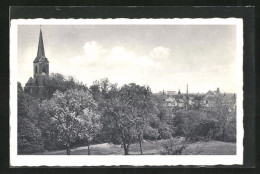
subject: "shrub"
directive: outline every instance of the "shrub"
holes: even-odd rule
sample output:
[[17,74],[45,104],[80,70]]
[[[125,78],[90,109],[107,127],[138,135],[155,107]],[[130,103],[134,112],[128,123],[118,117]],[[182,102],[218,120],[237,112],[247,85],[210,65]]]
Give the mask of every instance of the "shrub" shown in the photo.
[[158,130],[153,128],[149,126],[147,126],[144,131],[144,136],[143,134],[144,138],[144,139],[155,140],[157,139],[159,135]]
[[192,123],[191,129],[188,136],[191,139],[189,140],[196,141],[205,140],[214,138],[215,133],[217,130],[216,121],[211,119],[201,119],[203,120],[199,120],[193,124]]
[[232,142],[236,142],[236,121],[235,117],[229,122],[228,122],[226,130],[226,134],[225,138],[226,137],[225,141]]
[[180,137],[178,138],[172,138],[168,140],[165,140],[162,144],[162,148],[160,152],[160,154],[165,155],[182,155],[183,151],[187,148],[187,142],[185,138]]
[[168,125],[164,124],[163,124],[159,126],[158,131],[159,134],[158,139],[168,139],[172,137],[173,131]]

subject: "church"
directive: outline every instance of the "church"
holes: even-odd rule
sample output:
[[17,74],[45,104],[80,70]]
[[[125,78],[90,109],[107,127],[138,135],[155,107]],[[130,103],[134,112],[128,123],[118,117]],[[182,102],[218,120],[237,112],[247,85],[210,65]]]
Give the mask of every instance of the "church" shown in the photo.
[[42,32],[40,28],[39,40],[37,56],[36,57],[33,62],[33,79],[31,76],[25,85],[24,90],[27,93],[31,94],[32,96],[42,98],[40,97],[44,95],[45,88],[44,86],[46,77],[50,76],[49,75],[49,62],[45,55],[43,40]]

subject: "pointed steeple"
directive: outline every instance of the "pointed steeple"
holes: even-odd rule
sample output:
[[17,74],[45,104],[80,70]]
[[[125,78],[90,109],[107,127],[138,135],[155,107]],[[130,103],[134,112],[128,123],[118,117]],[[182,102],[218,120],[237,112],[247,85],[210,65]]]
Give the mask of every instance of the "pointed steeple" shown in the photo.
[[38,49],[37,56],[34,61],[34,62],[43,61],[48,61],[46,57],[45,56],[44,46],[43,42],[42,31],[40,27],[39,41],[38,45]]
[[41,28],[40,30],[39,41],[38,48],[37,57],[45,57],[44,46],[43,41]]

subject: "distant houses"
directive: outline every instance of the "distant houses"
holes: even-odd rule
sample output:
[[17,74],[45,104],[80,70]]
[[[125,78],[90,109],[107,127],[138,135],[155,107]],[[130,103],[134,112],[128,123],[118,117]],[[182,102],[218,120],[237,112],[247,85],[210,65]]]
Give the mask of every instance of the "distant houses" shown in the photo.
[[216,89],[218,90],[214,91],[209,90],[208,92],[204,94],[200,93],[194,94],[188,93],[188,89],[185,94],[182,94],[179,89],[178,93],[175,91],[163,91],[155,94],[156,96],[160,96],[161,100],[163,101],[165,106],[171,108],[178,108],[182,109],[195,108],[203,108],[216,107],[216,103],[218,102],[218,98],[221,97],[223,101],[222,102],[229,107],[229,112],[235,111],[236,109],[236,95],[234,94],[230,94],[220,93],[220,92],[219,88]]
[[175,98],[171,97],[167,98],[166,97],[165,101],[167,105],[168,106],[173,107],[178,106],[178,103]]
[[166,91],[166,95],[171,96],[176,95],[178,93],[175,91]]

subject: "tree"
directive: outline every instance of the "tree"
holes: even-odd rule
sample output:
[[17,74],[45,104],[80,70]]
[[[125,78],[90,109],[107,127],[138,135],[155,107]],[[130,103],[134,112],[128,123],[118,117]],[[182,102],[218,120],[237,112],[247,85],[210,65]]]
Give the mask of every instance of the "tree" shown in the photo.
[[125,156],[129,154],[129,147],[132,142],[136,139],[137,135],[135,128],[134,129],[135,125],[133,115],[129,113],[131,112],[131,108],[126,104],[128,103],[123,102],[122,96],[118,93],[117,95],[110,99],[109,98],[109,102],[107,102],[106,109],[104,113],[104,119],[103,117],[104,126],[105,126],[107,130],[109,130],[111,136],[110,138],[112,141],[120,143],[124,149]]
[[46,77],[45,77],[44,81],[45,91],[45,95],[44,97],[48,99],[52,97],[55,91],[58,90],[62,92],[64,92],[69,89],[76,89],[81,90],[82,88],[85,92],[87,89],[87,87],[83,84],[80,82],[79,82],[72,77],[65,77],[64,75],[57,73],[52,73],[50,76]]
[[92,95],[94,100],[97,102],[98,106],[98,112],[100,113],[101,117],[100,116],[101,123],[102,125],[106,125],[106,126],[102,126],[101,130],[99,132],[96,136],[94,141],[100,143],[108,142],[110,141],[117,144],[120,143],[117,141],[116,134],[112,131],[115,131],[115,129],[109,127],[107,124],[109,121],[106,120],[105,112],[107,107],[106,107],[111,100],[110,99],[114,97],[118,92],[119,88],[118,90],[117,84],[113,84],[109,82],[107,78],[105,78],[103,79],[94,81],[92,85],[89,88],[89,90]]
[[149,125],[145,127],[143,135],[144,137],[144,139],[153,140],[157,140],[158,136],[159,136],[158,129],[154,128],[150,125]]
[[195,106],[196,109],[200,109],[201,107],[201,103],[203,99],[205,96],[203,95],[198,95],[200,94],[194,96]]
[[135,128],[138,135],[138,139],[140,147],[140,153],[143,154],[142,146],[143,138],[144,133],[145,129],[149,129],[149,121],[150,121],[152,117],[156,117],[157,112],[156,104],[151,91],[149,87],[136,85],[135,83],[132,83],[128,85],[124,85],[121,90],[122,94],[124,95],[124,99],[126,99],[128,104],[131,108],[131,114],[133,114],[133,118],[135,123]]
[[216,100],[215,104],[214,106],[209,108],[208,111],[212,114],[210,115],[218,121],[218,132],[216,136],[216,139],[218,139],[222,141],[234,141],[236,140],[235,136],[236,137],[236,114],[235,110],[234,112],[229,111],[229,108],[232,107],[235,102],[230,100],[234,100],[227,95],[218,94],[218,95],[215,100]]
[[38,117],[37,119],[38,109],[38,101],[29,95],[25,94],[22,89],[20,83],[18,83],[18,153],[21,154],[25,154],[37,152],[41,152],[43,149],[43,141],[41,135],[42,135],[41,131],[38,127],[37,123]]
[[[47,115],[48,114],[51,120],[57,127],[58,133],[57,137],[59,141],[60,141],[66,146],[67,150],[67,155],[70,155],[71,144],[79,137],[79,134],[82,134],[83,129],[82,124],[82,118],[88,118],[89,114],[93,111],[94,112],[97,105],[88,91],[73,89],[69,89],[63,93],[59,91],[55,92],[50,100],[44,100],[41,106]],[[88,108],[89,112],[85,112]]]
[[159,136],[158,134],[158,139],[166,139],[170,138],[175,131],[175,129],[173,125],[173,117],[175,110],[165,105],[165,101],[163,101],[163,99],[159,97],[155,97],[158,110],[157,117],[158,120],[153,121],[150,119],[153,128],[157,129]]
[[97,101],[101,101],[102,100],[102,96],[101,92],[100,87],[98,84],[94,84],[91,86],[90,86],[89,90],[90,88],[90,92],[92,95],[94,100]]
[[191,108],[188,110],[180,110],[176,112],[173,121],[173,125],[175,128],[175,136],[179,136],[186,137],[187,140],[192,141],[207,140],[213,138],[216,133],[216,129],[217,121],[214,117],[212,117],[211,113],[206,110],[198,109],[197,108],[191,109]]
[[79,116],[79,121],[81,129],[79,136],[81,139],[85,139],[87,141],[88,151],[88,155],[90,155],[90,145],[94,138],[101,129],[100,114],[96,111],[93,109],[86,108],[83,112],[83,114]]
[[152,100],[152,94],[149,87],[141,86],[134,84],[128,84],[130,85],[125,85],[119,90],[113,89],[111,93],[108,93],[106,108],[104,114],[104,119],[106,123],[106,127],[112,129],[111,132],[116,133],[112,138],[117,142],[120,142],[124,149],[125,155],[129,155],[129,147],[133,142],[139,141],[141,154],[143,153],[142,148],[143,134],[145,129],[148,125],[149,117],[151,117],[155,106]]

